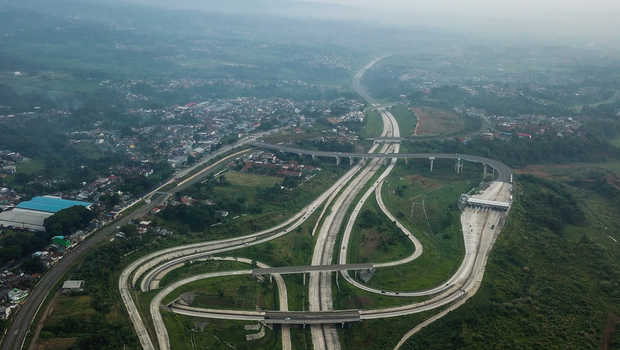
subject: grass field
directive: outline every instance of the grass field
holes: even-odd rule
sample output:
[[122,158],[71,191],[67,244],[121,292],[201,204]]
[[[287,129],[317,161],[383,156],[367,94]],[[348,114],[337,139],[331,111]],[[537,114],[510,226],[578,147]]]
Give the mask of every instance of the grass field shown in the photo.
[[274,284],[270,283],[268,277],[263,283],[250,275],[243,275],[241,276],[231,276],[211,278],[197,281],[182,286],[169,295],[164,299],[163,303],[166,304],[171,302],[180,296],[191,294],[193,299],[190,306],[213,308],[245,310],[252,310],[261,309],[274,310],[276,307],[275,300],[277,300],[277,289]]
[[102,313],[101,310],[97,310],[97,303],[92,296],[86,295],[79,295],[71,296],[59,294],[52,302],[50,314],[46,319],[37,343],[37,349],[45,350],[60,349],[72,349],[75,345],[79,346],[79,339],[89,335],[96,335],[98,331],[94,326],[97,322],[105,322],[112,327],[119,327],[124,323],[123,318],[127,316],[119,309],[113,307]]
[[438,284],[449,277],[460,264],[463,254],[463,246],[460,222],[460,213],[456,205],[459,196],[476,185],[481,177],[481,171],[474,165],[466,165],[463,175],[456,175],[452,169],[452,162],[436,162],[436,166],[432,175],[426,165],[426,161],[409,162],[409,169],[400,162],[383,186],[383,198],[390,211],[419,238],[424,247],[424,254],[412,263],[390,268],[378,269],[375,275],[368,284],[376,288],[407,291],[427,288]]
[[419,119],[419,126],[416,134],[420,136],[429,135],[442,135],[455,133],[464,129],[464,120],[453,112],[436,108],[426,107],[417,107],[412,110],[415,112],[415,116]]
[[[176,231],[186,230],[187,241],[193,241],[222,238],[247,234],[271,227],[284,221],[313,200],[339,178],[345,170],[322,164],[321,169],[311,180],[302,183],[292,190],[272,190],[282,179],[277,177],[253,174],[230,172],[224,175],[228,184],[215,186],[207,197],[216,203],[239,203],[239,210],[224,218],[221,225],[213,226],[207,226],[199,232],[187,232],[183,222],[167,221],[158,216],[153,219],[159,224],[165,225]],[[187,189],[184,193],[195,197],[201,195],[200,183]]]
[[30,159],[25,161],[18,164],[17,167],[17,173],[20,173],[28,175],[34,174],[39,172],[44,169],[45,165],[43,161],[38,159]]
[[392,107],[390,111],[394,116],[397,120],[399,125],[400,131],[402,137],[407,137],[413,135],[414,133],[417,122],[417,118],[416,116],[407,105],[397,105]]
[[251,330],[246,331],[243,325],[250,325],[255,323],[250,322],[219,320],[212,320],[187,317],[178,315],[168,312],[163,312],[162,315],[169,333],[171,348],[176,350],[211,349],[265,350],[277,349],[281,348],[280,334],[279,330],[264,329],[266,333],[264,338],[253,341],[246,341],[244,336],[257,333],[257,331]]
[[224,175],[227,181],[234,185],[238,186],[261,187],[270,187],[276,184],[282,183],[282,178],[271,176],[262,175],[247,173],[243,173],[235,171],[230,171]]
[[379,113],[375,110],[370,110],[366,113],[366,117],[364,122],[364,126],[361,132],[361,137],[362,139],[380,136],[383,129],[382,121]]

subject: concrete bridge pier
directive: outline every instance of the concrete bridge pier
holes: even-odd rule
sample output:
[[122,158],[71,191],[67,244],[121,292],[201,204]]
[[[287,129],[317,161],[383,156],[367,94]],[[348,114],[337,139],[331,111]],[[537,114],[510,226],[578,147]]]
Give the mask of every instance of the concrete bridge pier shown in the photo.
[[404,158],[405,164],[407,167],[408,165],[408,158]]
[[303,153],[299,152],[301,153],[298,153],[299,158],[302,159],[303,159]]
[[303,275],[303,282],[302,282],[305,287],[306,281],[306,273],[301,274]]
[[340,164],[340,157],[336,157],[336,165],[339,166]]
[[461,174],[463,167],[463,163],[461,158],[457,158],[456,164],[455,166],[456,172],[457,174]]
[[315,161],[316,159],[316,155],[314,154],[312,154],[312,160]]
[[353,166],[353,157],[349,157],[349,162],[350,166]]
[[483,166],[483,179],[486,179],[488,170],[487,167],[487,166],[485,163]]
[[434,163],[435,157],[429,157],[430,163],[430,172],[434,171],[433,170]]

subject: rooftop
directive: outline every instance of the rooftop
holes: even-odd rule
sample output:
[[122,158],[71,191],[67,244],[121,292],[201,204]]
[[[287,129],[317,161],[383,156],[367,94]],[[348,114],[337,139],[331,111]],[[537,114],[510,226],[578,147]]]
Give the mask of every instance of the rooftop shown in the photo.
[[14,208],[14,209],[0,213],[0,227],[6,226],[7,227],[11,227],[28,229],[40,231],[44,231],[44,220],[54,214],[53,213],[19,208]]
[[85,281],[83,280],[66,280],[63,284],[62,289],[79,289],[83,288]]
[[81,206],[88,207],[92,205],[92,203],[84,202],[80,201],[66,200],[59,197],[47,196],[37,196],[28,201],[24,201],[17,205],[17,208],[27,209],[45,212],[54,213],[69,208],[73,206]]

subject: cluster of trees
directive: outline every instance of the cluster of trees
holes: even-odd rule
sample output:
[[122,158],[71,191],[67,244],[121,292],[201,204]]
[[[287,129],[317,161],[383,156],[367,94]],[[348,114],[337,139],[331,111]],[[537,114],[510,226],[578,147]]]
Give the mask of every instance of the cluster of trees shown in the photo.
[[368,230],[372,230],[380,232],[378,236],[379,241],[377,247],[383,251],[387,251],[392,246],[396,244],[403,244],[402,235],[395,225],[391,223],[383,217],[372,211],[367,209],[366,209],[360,214],[359,223],[360,228]]
[[94,212],[82,206],[72,206],[72,207],[59,211],[43,221],[46,231],[50,235],[69,235],[80,229],[87,227],[91,220],[95,218]]
[[508,165],[515,167],[520,167],[530,164],[575,162],[580,161],[597,162],[620,157],[620,151],[612,146],[607,142],[592,135],[583,137],[577,136],[560,138],[550,136],[537,138],[532,140],[515,138],[507,141],[475,139],[465,144],[457,140],[413,142],[406,143],[410,152],[436,152],[473,154],[501,160]]
[[4,265],[29,255],[36,251],[41,249],[48,245],[51,237],[48,233],[44,232],[14,231],[5,230],[0,237],[0,266],[4,266]]
[[537,177],[530,175],[520,175],[517,180],[523,183],[524,194],[522,199],[524,208],[525,208],[531,221],[555,232],[560,232],[565,225],[570,224],[582,224],[585,220],[585,216],[583,212],[577,204],[577,200],[564,185]]
[[174,170],[172,168],[167,162],[158,162],[153,164],[153,173],[151,176],[147,177],[140,175],[133,176],[124,178],[119,190],[135,195],[135,196],[143,194],[151,190],[166,179],[172,176]]
[[185,205],[169,206],[161,212],[161,216],[167,221],[184,228],[181,232],[191,230],[189,231],[199,232],[203,231],[211,225],[215,223],[219,222],[221,216],[219,216],[215,207],[201,204],[198,205],[186,206]]

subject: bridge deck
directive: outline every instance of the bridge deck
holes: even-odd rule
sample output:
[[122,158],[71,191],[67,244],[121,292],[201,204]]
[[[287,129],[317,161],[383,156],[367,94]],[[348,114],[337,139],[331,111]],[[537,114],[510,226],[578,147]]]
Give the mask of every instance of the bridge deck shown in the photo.
[[341,311],[331,311],[309,312],[292,312],[270,311],[266,312],[264,322],[268,324],[333,324],[353,322],[358,322],[361,320],[359,310],[343,310]]
[[254,269],[251,274],[255,275],[282,274],[291,274],[313,272],[331,272],[349,270],[365,270],[373,268],[375,266],[372,264],[335,264],[333,265],[326,265],[304,266],[275,267],[269,268]]
[[447,153],[388,153],[355,153],[333,152],[319,151],[302,149],[285,145],[276,145],[259,142],[253,142],[253,146],[278,152],[295,153],[302,155],[310,155],[320,157],[351,158],[363,158],[361,159],[378,158],[421,159],[427,159],[431,157],[438,159],[450,159],[455,160],[460,159],[466,161],[485,164],[495,169],[498,173],[498,180],[504,182],[510,182],[512,171],[508,166],[501,162],[493,159],[474,155]]

